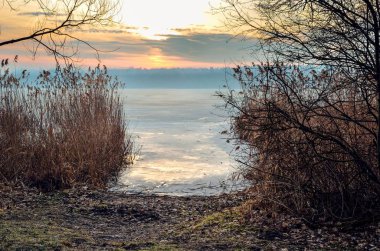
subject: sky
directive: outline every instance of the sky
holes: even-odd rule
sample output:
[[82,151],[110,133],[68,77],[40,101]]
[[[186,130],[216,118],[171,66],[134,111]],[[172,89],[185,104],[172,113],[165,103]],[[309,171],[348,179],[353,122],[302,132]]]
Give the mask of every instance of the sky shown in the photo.
[[[101,51],[100,55],[101,63],[113,68],[193,68],[224,67],[234,65],[249,60],[248,48],[252,45],[253,41],[243,41],[227,31],[223,24],[223,17],[211,14],[211,6],[218,6],[221,0],[122,0],[120,10],[115,19],[119,23],[110,27],[88,27],[82,30],[79,36]],[[32,32],[41,21],[40,11],[32,6],[19,6],[16,11],[12,11],[4,4],[0,11],[0,22],[1,26],[0,41],[18,37]],[[40,50],[34,59],[31,51],[35,44],[28,42],[24,42],[0,47],[1,56],[12,58],[19,54],[19,61],[31,67],[46,67],[52,64],[52,57]],[[94,51],[87,47],[81,47],[78,64],[84,66],[98,64]]]

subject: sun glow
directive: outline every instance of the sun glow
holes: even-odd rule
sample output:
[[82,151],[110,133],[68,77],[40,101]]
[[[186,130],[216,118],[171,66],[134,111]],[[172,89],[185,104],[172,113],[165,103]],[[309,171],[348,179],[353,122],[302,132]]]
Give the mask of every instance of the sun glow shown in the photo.
[[[108,26],[96,26],[92,27],[84,26],[80,29],[69,31],[74,35],[87,42],[99,50],[101,63],[116,68],[132,67],[155,68],[188,67],[223,67],[227,64],[223,60],[215,61],[215,57],[208,58],[196,51],[204,49],[212,43],[212,35],[224,33],[220,17],[212,15],[210,6],[218,6],[221,0],[120,0],[122,5],[119,14],[115,18],[116,24]],[[1,37],[0,42],[29,35],[34,32],[38,24],[43,23],[44,17],[32,1],[28,4],[13,11],[5,6],[0,9]],[[48,67],[55,64],[54,57],[45,54],[41,45],[36,58],[39,62],[33,61],[34,57],[30,52],[35,44],[28,40],[24,42],[6,46],[0,48],[0,53],[5,57],[13,58],[16,54],[20,56],[20,61],[31,67]],[[95,65],[99,63],[95,51],[81,43],[79,52],[73,59],[80,65]],[[69,43],[67,50],[69,50],[78,45]],[[220,42],[217,46],[221,47]]]
[[163,0],[159,1],[155,0],[125,0],[120,15],[123,22],[129,26],[135,27],[135,32],[144,37],[149,39],[160,40],[165,39],[165,35],[179,34],[175,29],[182,29],[201,26],[204,29],[209,29],[216,25],[216,21],[210,13],[210,1],[204,0]]

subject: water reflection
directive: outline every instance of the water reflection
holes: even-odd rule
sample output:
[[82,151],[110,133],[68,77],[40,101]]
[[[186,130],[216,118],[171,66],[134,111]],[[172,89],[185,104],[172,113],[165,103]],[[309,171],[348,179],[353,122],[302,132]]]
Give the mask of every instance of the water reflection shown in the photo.
[[242,187],[231,180],[231,175],[234,171],[229,155],[231,146],[226,143],[219,133],[228,126],[226,119],[221,110],[215,108],[221,101],[214,95],[216,91],[193,89],[189,90],[159,89],[136,89],[123,91],[122,95],[125,99],[125,107],[129,123],[129,130],[137,136],[136,143],[142,145],[141,153],[138,160],[133,167],[122,174],[117,185],[114,189],[133,193],[151,193],[181,195],[211,195],[240,188]]

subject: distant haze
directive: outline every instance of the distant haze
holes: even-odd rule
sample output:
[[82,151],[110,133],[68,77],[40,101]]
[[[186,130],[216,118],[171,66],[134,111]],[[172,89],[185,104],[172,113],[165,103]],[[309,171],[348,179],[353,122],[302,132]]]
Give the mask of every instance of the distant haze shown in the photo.
[[[108,73],[113,77],[117,77],[120,82],[124,84],[126,89],[212,89],[214,90],[223,89],[228,82],[229,87],[235,89],[239,87],[238,83],[233,79],[231,70],[227,68],[176,68],[174,69],[109,69]],[[28,70],[30,74],[29,78],[30,84],[36,80],[40,71],[33,69]],[[16,75],[20,75],[23,69],[14,69],[13,71]]]
[[217,89],[222,88],[226,83],[226,79],[231,80],[231,74],[228,69],[216,68],[202,68],[200,69],[186,68],[176,69],[118,69],[110,70],[109,73],[114,76],[117,76],[121,82],[125,83],[127,89],[134,89],[138,88],[149,89]]

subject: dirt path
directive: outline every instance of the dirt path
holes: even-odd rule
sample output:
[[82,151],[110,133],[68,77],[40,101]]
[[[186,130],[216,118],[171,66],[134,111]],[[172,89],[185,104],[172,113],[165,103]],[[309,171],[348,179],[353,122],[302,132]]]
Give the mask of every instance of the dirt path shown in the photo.
[[307,246],[311,249],[364,249],[377,250],[380,245],[380,232],[376,226],[370,227],[364,231],[357,231],[349,233],[342,233],[335,229],[310,229],[297,221],[284,222],[278,227],[269,226],[261,214],[259,219],[248,224],[244,220],[239,208],[245,200],[244,195],[228,195],[216,197],[182,197],[127,195],[103,191],[71,190],[47,194],[43,194],[33,191],[2,189],[0,193],[0,250],[86,250],[90,249],[111,250],[230,250],[290,249],[303,249]]

